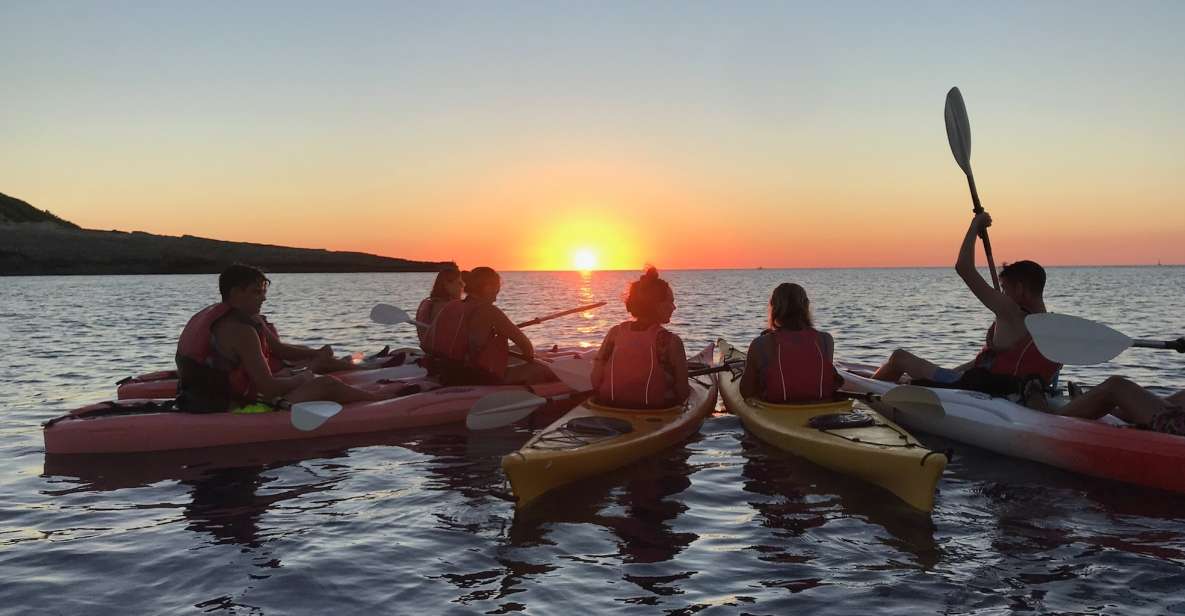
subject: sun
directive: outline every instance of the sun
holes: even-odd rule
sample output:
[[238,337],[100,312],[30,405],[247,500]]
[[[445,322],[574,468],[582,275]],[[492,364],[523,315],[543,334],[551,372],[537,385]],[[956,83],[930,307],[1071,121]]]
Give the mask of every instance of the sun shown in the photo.
[[579,271],[590,271],[596,268],[598,263],[597,255],[592,249],[582,248],[574,251],[572,257],[572,264],[574,268]]

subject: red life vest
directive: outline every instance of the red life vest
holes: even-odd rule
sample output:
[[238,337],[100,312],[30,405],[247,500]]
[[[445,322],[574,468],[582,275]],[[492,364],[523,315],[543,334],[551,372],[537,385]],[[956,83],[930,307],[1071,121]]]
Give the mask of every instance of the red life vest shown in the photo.
[[[270,355],[270,348],[264,336],[261,335],[261,343],[269,368],[273,374],[287,367],[283,359]],[[277,328],[266,319],[262,314],[258,318],[263,328],[265,328],[279,341],[279,336]]]
[[494,306],[463,300],[453,300],[444,305],[434,319],[426,337],[427,353],[464,364],[500,379],[504,378],[509,360],[509,344],[507,338],[499,334],[491,327],[487,332],[474,335],[469,330],[474,317],[480,311]]
[[763,400],[773,403],[804,403],[831,400],[840,384],[832,361],[827,358],[822,348],[819,333],[810,327],[800,330],[778,329],[768,334],[771,338],[767,348],[773,351],[766,356],[761,375],[764,386]]
[[[451,300],[429,297],[421,301],[416,311],[415,320],[430,326],[441,309],[445,305]],[[427,352],[426,341],[428,329],[417,326],[417,333],[420,343],[421,349]]]
[[231,404],[256,401],[258,393],[239,360],[225,357],[216,347],[212,329],[221,318],[235,318],[255,328],[265,360],[271,362],[270,349],[266,337],[261,330],[264,326],[260,321],[244,316],[225,303],[218,303],[201,310],[188,321],[179,339],[176,356],[179,382],[179,400],[189,400],[194,402],[194,408],[185,410],[218,411],[227,410]]
[[671,334],[659,325],[655,324],[643,330],[635,330],[631,320],[614,327],[613,344],[606,371],[598,388],[597,400],[607,405],[626,408],[665,408],[675,403],[671,378],[658,347],[659,336]]
[[996,350],[991,347],[996,325],[994,321],[987,331],[985,344],[975,358],[974,365],[986,369],[993,374],[1023,378],[1034,375],[1041,377],[1046,385],[1050,385],[1061,368],[1061,364],[1056,363],[1046,358],[1040,353],[1028,331],[1017,343],[1003,350]]

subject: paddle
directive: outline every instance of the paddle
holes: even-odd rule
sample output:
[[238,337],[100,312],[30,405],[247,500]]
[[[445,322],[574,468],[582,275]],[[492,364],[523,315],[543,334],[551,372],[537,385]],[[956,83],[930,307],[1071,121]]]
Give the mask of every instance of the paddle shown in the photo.
[[[976,215],[983,211],[977,191],[970,163],[971,139],[968,117],[963,99],[957,87],[952,87],[946,96],[945,113],[945,120],[948,139],[954,158],[967,177],[973,203],[973,211]],[[983,229],[979,234],[982,240],[994,289],[999,290],[1000,286],[987,230]]]
[[[391,325],[406,323],[411,323],[420,327],[428,328],[429,324],[414,319],[405,311],[397,307],[383,303],[378,303],[372,309],[370,315],[371,320],[382,324]],[[535,318],[516,324],[519,328],[531,326],[557,318],[597,308],[606,304],[606,302],[599,302],[582,306]]]
[[606,305],[604,301],[562,311],[536,318],[516,324],[517,327],[521,328],[534,325],[557,318],[594,309]]
[[844,391],[836,392],[847,397],[886,404],[901,412],[910,412],[935,418],[941,418],[945,416],[945,411],[938,396],[932,391],[924,387],[909,385],[901,385],[891,389],[880,395],[869,393],[852,392]]
[[302,431],[311,431],[317,429],[329,419],[339,413],[343,408],[340,403],[329,401],[310,401],[292,404],[290,408],[290,419],[293,426]]
[[1100,323],[1074,316],[1051,313],[1040,313],[1026,316],[1025,323],[1041,354],[1058,363],[1074,365],[1087,365],[1101,363],[1111,360],[1130,347],[1170,349],[1185,353],[1185,337],[1167,341],[1133,339],[1120,332]]
[[[588,388],[574,392],[547,397],[542,397],[526,391],[517,390],[496,392],[480,398],[471,409],[466,419],[466,426],[471,430],[486,430],[506,426],[523,419],[548,402],[570,398],[571,396],[591,390],[591,384]],[[729,369],[731,365],[726,364],[687,372],[689,377],[704,375]]]

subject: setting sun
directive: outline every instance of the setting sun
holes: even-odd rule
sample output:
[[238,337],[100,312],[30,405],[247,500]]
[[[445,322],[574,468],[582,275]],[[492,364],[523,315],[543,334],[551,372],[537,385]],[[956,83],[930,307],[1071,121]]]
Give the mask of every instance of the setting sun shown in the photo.
[[590,271],[597,267],[598,261],[596,253],[588,248],[582,248],[575,251],[573,254],[572,262],[574,269],[581,271]]

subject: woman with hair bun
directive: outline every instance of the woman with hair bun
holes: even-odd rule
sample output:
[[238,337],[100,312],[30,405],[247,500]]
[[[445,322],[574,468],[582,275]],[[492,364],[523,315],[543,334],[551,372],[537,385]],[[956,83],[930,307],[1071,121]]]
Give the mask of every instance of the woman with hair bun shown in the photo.
[[[443,307],[452,301],[461,299],[464,286],[462,278],[463,272],[455,267],[448,267],[438,272],[429,296],[420,302],[417,308],[415,317],[416,321],[426,324],[430,326]],[[417,333],[420,343],[421,349],[427,350],[425,343],[428,327],[417,326]]]
[[834,343],[831,334],[814,330],[809,299],[800,284],[782,283],[775,288],[769,300],[768,328],[750,344],[744,373],[739,388],[744,399],[756,398],[773,403],[808,403],[832,400],[842,381],[833,364]]
[[675,309],[673,293],[669,284],[660,278],[656,269],[650,266],[641,277],[629,285],[625,298],[626,309],[634,318],[612,327],[604,338],[594,363],[591,378],[597,401],[603,405],[626,408],[664,408],[683,403],[689,395],[686,357],[682,340],[662,326],[668,323]]
[[[533,361],[534,351],[532,343],[510,319],[494,304],[501,289],[501,279],[496,271],[488,267],[478,267],[462,274],[466,297],[448,302],[439,311],[425,336],[425,350],[431,357],[431,371],[437,372],[446,385],[463,384],[515,384],[536,383],[556,379],[549,369]],[[509,366],[509,342],[516,344],[526,365]]]

